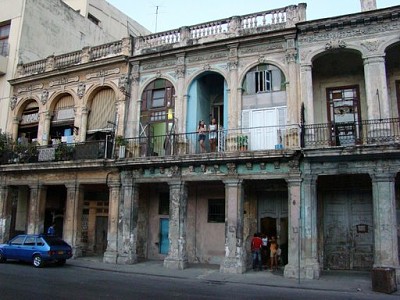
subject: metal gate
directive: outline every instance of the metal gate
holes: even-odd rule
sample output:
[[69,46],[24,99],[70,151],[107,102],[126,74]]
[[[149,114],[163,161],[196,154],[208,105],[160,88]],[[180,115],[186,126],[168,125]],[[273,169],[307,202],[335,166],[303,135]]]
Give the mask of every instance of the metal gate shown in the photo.
[[326,191],[323,196],[324,214],[324,267],[328,269],[349,270],[368,270],[372,269],[373,263],[373,216],[372,195],[370,190],[345,190]]

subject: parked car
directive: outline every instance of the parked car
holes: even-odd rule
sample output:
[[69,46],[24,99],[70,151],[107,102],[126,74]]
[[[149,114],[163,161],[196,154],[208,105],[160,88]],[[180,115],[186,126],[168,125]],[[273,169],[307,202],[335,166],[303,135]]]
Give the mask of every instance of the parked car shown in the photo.
[[54,262],[60,265],[64,265],[67,259],[72,258],[72,250],[71,246],[61,239],[53,236],[21,234],[15,237],[5,244],[0,244],[0,263],[4,263],[8,260],[17,260],[31,262],[36,267],[42,267],[47,262]]

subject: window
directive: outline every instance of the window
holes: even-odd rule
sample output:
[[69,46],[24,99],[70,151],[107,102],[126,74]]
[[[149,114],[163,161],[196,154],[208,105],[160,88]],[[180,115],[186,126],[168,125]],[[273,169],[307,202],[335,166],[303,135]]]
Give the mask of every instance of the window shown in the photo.
[[161,193],[159,196],[159,215],[169,215],[169,193]]
[[280,69],[272,65],[263,64],[256,67],[252,69],[247,73],[244,85],[247,94],[263,93],[268,92],[273,92],[285,90],[284,80],[284,76]]
[[152,100],[151,105],[152,108],[162,107],[164,106],[165,90],[166,89],[161,89],[163,90],[153,90]]
[[264,92],[271,91],[271,71],[259,71],[255,72],[255,82],[256,86],[255,87],[257,93],[260,92]]
[[6,24],[8,25],[0,25],[0,55],[3,56],[8,56],[8,41],[10,29],[10,24]]
[[224,223],[225,221],[225,200],[223,199],[209,199],[208,202],[208,222],[211,223]]
[[89,12],[88,17],[88,19],[94,23],[94,24],[98,25],[100,24],[100,20],[95,17],[91,14]]
[[24,243],[24,246],[35,246],[35,237],[27,237]]
[[17,237],[13,240],[12,239],[11,245],[22,245],[25,238],[25,236],[21,236]]

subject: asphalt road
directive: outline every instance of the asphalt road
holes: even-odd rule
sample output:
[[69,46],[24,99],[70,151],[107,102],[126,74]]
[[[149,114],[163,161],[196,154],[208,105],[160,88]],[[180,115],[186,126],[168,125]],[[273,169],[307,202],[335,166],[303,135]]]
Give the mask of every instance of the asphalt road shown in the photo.
[[6,300],[11,299],[15,300],[22,299],[34,300],[39,299],[70,299],[74,300],[83,299],[87,300],[94,299],[230,299],[294,299],[298,300],[307,299],[322,299],[326,300],[335,299],[397,299],[396,295],[376,294],[370,294],[318,291],[301,289],[272,287],[261,285],[231,283],[227,282],[214,282],[198,279],[181,279],[158,276],[140,275],[87,269],[69,265],[63,267],[53,266],[38,269],[29,264],[14,262],[0,264],[0,300]]

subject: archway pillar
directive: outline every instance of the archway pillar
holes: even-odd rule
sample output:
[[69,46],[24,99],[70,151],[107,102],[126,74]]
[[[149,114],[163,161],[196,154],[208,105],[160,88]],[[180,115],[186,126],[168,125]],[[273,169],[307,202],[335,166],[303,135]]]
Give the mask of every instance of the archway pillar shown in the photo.
[[120,186],[121,184],[119,179],[115,178],[110,180],[108,184],[109,188],[109,204],[108,223],[107,244],[107,248],[103,258],[103,262],[108,263],[112,263],[116,264],[118,256],[118,224],[119,216],[120,194]]
[[66,206],[64,218],[63,239],[67,242],[72,246],[73,250],[74,257],[82,256],[81,234],[82,228],[82,214],[84,198],[84,188],[76,182],[64,184],[67,189]]
[[29,208],[28,219],[27,234],[37,234],[44,233],[44,226],[45,208],[47,189],[47,187],[37,184],[39,185],[30,185],[30,191]]
[[301,239],[300,252],[301,250],[300,257],[301,261],[299,269],[299,274],[300,278],[313,279],[319,279],[321,272],[320,264],[318,260],[318,244],[317,215],[317,175],[305,175],[303,182],[303,202],[301,207],[302,213],[302,217],[299,219]]
[[9,240],[10,236],[9,237],[10,229],[11,219],[12,211],[11,213],[12,206],[10,194],[10,188],[6,185],[0,184],[0,243],[4,243]]
[[380,168],[371,175],[372,182],[373,204],[374,234],[374,267],[390,267],[396,269],[397,282],[400,283],[400,270],[398,254],[398,246],[396,207],[395,182],[396,173]]
[[243,181],[238,179],[224,180],[225,188],[225,219],[226,217],[225,226],[225,256],[220,267],[220,272],[225,273],[244,273],[246,270],[246,256],[243,235],[244,219],[243,210],[244,202]]
[[299,174],[294,174],[287,178],[286,181],[288,185],[288,263],[284,269],[284,276],[287,278],[298,278],[300,274],[301,248],[301,226],[300,219],[301,215],[300,211],[301,205],[301,183],[302,181],[300,172]]
[[179,269],[181,270],[186,268],[188,264],[187,251],[187,239],[186,235],[187,231],[187,210],[188,190],[187,183],[177,180],[179,181],[173,181],[169,183],[170,189],[170,209],[169,232],[169,251],[167,256],[164,261],[164,267],[171,269]]
[[138,260],[137,254],[138,232],[139,199],[139,185],[135,183],[131,172],[123,171],[121,174],[122,187],[121,196],[122,204],[120,217],[121,221],[118,230],[118,257],[117,262],[120,264],[135,264]]

